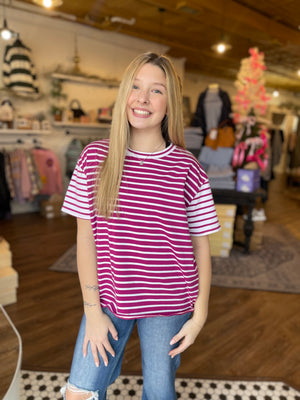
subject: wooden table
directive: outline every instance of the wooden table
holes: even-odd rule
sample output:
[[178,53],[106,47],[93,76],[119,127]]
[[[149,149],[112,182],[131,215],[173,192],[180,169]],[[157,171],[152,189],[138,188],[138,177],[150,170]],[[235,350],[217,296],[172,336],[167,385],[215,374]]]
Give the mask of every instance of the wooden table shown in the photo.
[[264,200],[268,197],[266,191],[262,189],[258,189],[257,191],[249,193],[247,192],[240,192],[235,190],[225,189],[212,189],[213,198],[216,204],[234,204],[240,207],[246,206],[248,210],[247,214],[247,218],[244,225],[245,241],[245,253],[249,253],[249,249],[251,237],[253,232],[253,227],[252,212],[255,206],[258,199]]

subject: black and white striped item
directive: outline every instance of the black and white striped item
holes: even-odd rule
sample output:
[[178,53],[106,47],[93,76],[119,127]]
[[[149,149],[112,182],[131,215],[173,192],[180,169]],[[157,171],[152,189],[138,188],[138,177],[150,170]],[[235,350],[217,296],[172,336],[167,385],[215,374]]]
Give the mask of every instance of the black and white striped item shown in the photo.
[[31,60],[31,50],[22,43],[20,39],[17,39],[12,45],[8,45],[5,50],[4,60],[3,65],[3,81],[5,86],[10,88],[16,92],[31,93],[38,93],[39,90],[35,68]]

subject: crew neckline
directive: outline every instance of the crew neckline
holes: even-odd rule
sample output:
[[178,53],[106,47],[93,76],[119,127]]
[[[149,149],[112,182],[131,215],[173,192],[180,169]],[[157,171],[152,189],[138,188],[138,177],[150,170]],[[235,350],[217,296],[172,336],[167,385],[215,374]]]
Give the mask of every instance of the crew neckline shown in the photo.
[[174,150],[175,146],[173,143],[170,143],[169,145],[162,150],[155,152],[151,153],[134,150],[130,148],[127,149],[127,155],[140,159],[148,158],[147,159],[147,160],[152,159],[157,159],[161,158],[170,153]]

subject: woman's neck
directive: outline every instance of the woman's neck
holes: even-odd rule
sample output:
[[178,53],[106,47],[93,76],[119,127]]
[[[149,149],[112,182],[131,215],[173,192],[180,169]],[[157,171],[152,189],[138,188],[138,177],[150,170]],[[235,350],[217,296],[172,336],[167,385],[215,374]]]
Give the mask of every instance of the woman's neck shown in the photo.
[[164,139],[161,134],[153,135],[145,135],[139,134],[137,135],[131,134],[129,147],[133,150],[150,153],[159,151],[165,148],[166,144]]

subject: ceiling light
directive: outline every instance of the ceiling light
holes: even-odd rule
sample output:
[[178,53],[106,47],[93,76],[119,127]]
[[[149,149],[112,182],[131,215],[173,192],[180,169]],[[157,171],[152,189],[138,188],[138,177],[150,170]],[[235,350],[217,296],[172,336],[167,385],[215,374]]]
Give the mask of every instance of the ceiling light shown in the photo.
[[280,95],[278,90],[274,90],[272,94],[274,98],[275,97],[276,98],[280,96],[278,95]]
[[228,36],[226,33],[226,21],[225,17],[226,13],[226,0],[221,0],[222,4],[221,5],[222,10],[221,11],[222,18],[220,26],[220,37],[219,35],[220,40],[210,48],[219,54],[223,54],[227,51],[231,49],[232,47],[229,43]]
[[222,54],[226,51],[230,50],[232,47],[232,46],[225,42],[222,41],[212,46],[211,48],[215,51],[220,54]]
[[35,3],[46,8],[53,8],[61,6],[63,3],[63,1],[61,0],[33,0],[34,2]]
[[297,72],[297,74],[300,78],[300,68]]
[[1,30],[0,29],[1,37],[1,38],[5,40],[9,40],[18,36],[18,34],[12,30],[8,28],[7,23],[7,21],[5,17],[3,21],[3,26]]
[[0,30],[0,34],[2,39],[7,40],[18,37],[18,33],[17,33],[10,29],[8,27],[6,16],[6,11],[5,2],[3,2],[3,26]]

